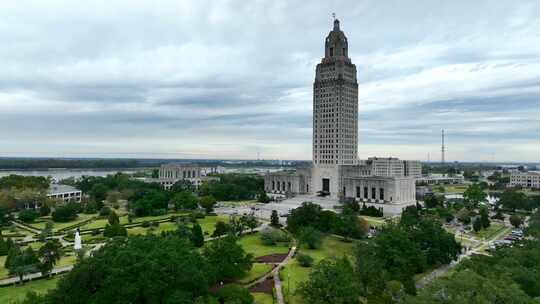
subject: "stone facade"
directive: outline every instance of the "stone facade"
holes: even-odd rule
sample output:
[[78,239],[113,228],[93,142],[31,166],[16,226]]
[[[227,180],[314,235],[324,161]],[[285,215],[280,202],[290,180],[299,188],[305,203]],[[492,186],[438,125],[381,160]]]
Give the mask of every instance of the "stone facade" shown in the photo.
[[509,187],[516,187],[531,188],[540,189],[540,171],[536,171],[522,172],[516,171],[518,172],[512,172],[511,174]]
[[159,171],[159,175],[158,182],[166,189],[170,189],[177,181],[184,180],[190,181],[197,189],[205,180],[220,179],[216,177],[210,177],[206,175],[213,173],[220,173],[219,167],[202,167],[196,164],[190,164],[180,163],[178,164],[167,164],[161,165]]
[[348,41],[340,26],[339,20],[335,20],[333,29],[325,39],[325,56],[317,66],[313,90],[313,160],[312,167],[289,171],[270,173],[265,176],[265,188],[267,192],[291,195],[298,194],[315,194],[327,196],[336,199],[344,196],[372,202],[391,203],[415,203],[415,176],[421,173],[421,166],[419,161],[402,161],[396,158],[370,158],[366,160],[358,160],[358,88],[356,68],[348,56]]

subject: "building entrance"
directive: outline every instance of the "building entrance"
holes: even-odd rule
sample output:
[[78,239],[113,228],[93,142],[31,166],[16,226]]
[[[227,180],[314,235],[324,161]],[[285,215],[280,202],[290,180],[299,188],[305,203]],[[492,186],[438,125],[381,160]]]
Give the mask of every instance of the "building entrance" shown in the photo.
[[323,178],[322,181],[322,191],[328,193],[330,193],[330,180],[327,178]]

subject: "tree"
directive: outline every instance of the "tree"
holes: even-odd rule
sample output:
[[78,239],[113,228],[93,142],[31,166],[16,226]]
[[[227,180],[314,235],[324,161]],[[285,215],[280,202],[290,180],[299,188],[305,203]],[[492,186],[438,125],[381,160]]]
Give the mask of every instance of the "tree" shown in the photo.
[[482,230],[483,226],[482,221],[480,217],[476,217],[473,222],[473,230],[476,232],[480,232],[478,231]]
[[479,211],[480,219],[483,228],[487,228],[490,226],[490,222],[489,213],[487,207],[483,206],[484,207],[481,207]]
[[111,210],[108,217],[108,222],[112,227],[112,225],[116,225],[120,223],[119,220],[119,218],[116,213],[112,210]]
[[198,251],[194,249],[190,241],[174,234],[170,234],[162,237],[150,235],[109,240],[106,245],[79,263],[59,281],[57,288],[49,292],[47,296],[47,303],[81,304],[98,303],[197,303],[204,296],[208,294],[209,286],[215,284],[212,266]]
[[253,234],[254,229],[258,227],[260,224],[256,217],[255,217],[254,213],[250,213],[250,214],[242,216],[241,219],[241,220],[245,226],[249,228]]
[[306,254],[299,253],[296,257],[296,259],[300,265],[300,266],[305,267],[310,267],[312,266],[314,261],[312,257]]
[[20,252],[10,260],[8,267],[10,273],[18,276],[21,283],[24,283],[23,279],[24,275],[38,271],[39,260],[36,255],[33,249],[29,246],[24,251]]
[[104,229],[103,234],[105,237],[109,237],[110,238],[119,236],[123,237],[127,236],[127,229],[123,226],[119,224],[117,224],[111,225],[107,224]]
[[260,233],[260,237],[263,244],[271,246],[277,244],[275,243],[281,242],[285,243],[290,241],[289,237],[285,232],[280,229],[271,227],[265,227]]
[[354,278],[354,273],[352,265],[346,257],[335,260],[331,260],[327,259],[323,260],[313,268],[309,276],[309,280],[300,284],[298,291],[302,295],[305,302],[313,304],[344,304],[359,303],[360,291],[358,286]]
[[479,203],[483,203],[486,201],[487,195],[482,189],[480,185],[476,183],[471,185],[467,188],[463,195],[464,199],[464,200],[468,205],[469,208],[475,208],[477,207]]
[[225,303],[244,304],[254,304],[254,299],[249,290],[233,284],[229,284],[220,289],[217,295],[219,300],[223,300]]
[[191,193],[195,192],[195,188],[192,183],[188,180],[183,179],[174,183],[169,190],[176,193],[185,192]]
[[503,193],[500,198],[499,203],[501,205],[505,208],[513,211],[514,213],[516,209],[522,209],[526,205],[527,199],[526,195],[523,193],[518,191],[512,190],[508,190]]
[[77,207],[72,204],[68,204],[64,206],[59,206],[55,208],[55,209],[52,213],[52,217],[53,221],[58,222],[68,222],[73,220],[77,218]]
[[435,208],[441,206],[442,206],[442,196],[438,196],[434,194],[427,194],[424,199],[424,203],[426,208]]
[[32,222],[39,217],[39,213],[36,212],[32,210],[27,209],[19,212],[18,217],[19,220],[26,223],[30,223]]
[[279,227],[281,226],[279,222],[279,218],[277,210],[272,210],[270,220],[270,225],[273,227]]
[[310,202],[304,202],[301,206],[292,210],[287,218],[287,229],[293,233],[297,233],[301,228],[309,226],[317,227],[319,223],[322,210],[321,206],[317,205]]
[[263,203],[265,204],[270,202],[272,200],[268,196],[265,191],[261,191],[257,196],[257,202]]
[[38,236],[38,239],[43,242],[49,237],[51,237],[53,234],[53,223],[49,221],[47,221],[44,228]]
[[300,244],[304,244],[308,246],[309,249],[318,249],[320,246],[322,242],[323,237],[324,237],[322,233],[316,229],[310,226],[308,226],[300,230],[298,239],[299,239]]
[[515,227],[518,228],[523,224],[523,220],[522,217],[516,214],[512,214],[509,219],[511,224]]
[[39,249],[38,254],[40,261],[39,269],[43,275],[50,275],[53,268],[60,259],[62,255],[62,245],[57,239],[48,241]]
[[191,192],[186,191],[182,191],[174,194],[171,200],[171,203],[174,204],[176,210],[192,210],[197,208],[198,204],[198,198]]
[[215,205],[217,201],[216,200],[213,196],[209,195],[201,197],[200,202],[201,207],[205,209],[207,213],[209,213],[213,212],[214,205]]
[[406,304],[443,304],[458,303],[466,304],[489,303],[531,304],[535,302],[530,298],[515,284],[510,281],[504,276],[482,276],[475,272],[470,270],[463,270],[456,273],[448,278],[437,280],[426,288],[421,290],[417,297],[408,297],[405,301]]
[[218,221],[215,225],[215,227],[212,237],[218,237],[224,235],[228,233],[230,229],[228,225],[224,222],[222,221]]
[[103,205],[103,201],[107,198],[107,194],[109,190],[109,188],[105,185],[101,183],[98,183],[93,185],[89,193],[90,195],[93,199],[98,205],[98,209],[100,209]]
[[339,235],[343,236],[347,239],[355,238],[357,239],[361,238],[365,236],[369,230],[369,225],[364,218],[359,218],[356,212],[354,212],[352,208],[344,208],[341,213],[337,218],[335,225],[335,233]]
[[242,247],[236,243],[236,238],[232,236],[227,236],[207,243],[203,250],[203,255],[209,263],[213,266],[215,273],[215,277],[217,281],[230,281],[241,277],[247,273],[251,269],[253,261],[253,255],[249,253],[246,253]]
[[203,232],[201,226],[197,223],[195,223],[192,229],[191,240],[194,246],[198,248],[202,247],[204,244],[204,237]]
[[50,214],[51,210],[49,206],[46,205],[48,204],[43,204],[39,209],[40,216],[48,216]]

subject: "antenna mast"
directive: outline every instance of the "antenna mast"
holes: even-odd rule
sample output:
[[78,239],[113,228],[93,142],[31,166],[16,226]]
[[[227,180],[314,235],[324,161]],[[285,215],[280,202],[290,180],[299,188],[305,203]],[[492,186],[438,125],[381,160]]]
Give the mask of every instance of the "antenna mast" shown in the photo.
[[442,131],[442,138],[441,155],[441,163],[444,164],[445,162],[445,149],[446,151],[445,144],[445,139],[444,128]]

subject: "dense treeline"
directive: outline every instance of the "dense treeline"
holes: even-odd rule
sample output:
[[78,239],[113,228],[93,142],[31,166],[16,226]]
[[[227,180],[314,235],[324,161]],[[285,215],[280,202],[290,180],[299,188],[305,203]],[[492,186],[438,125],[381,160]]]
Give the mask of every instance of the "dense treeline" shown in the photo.
[[58,168],[114,168],[131,168],[148,166],[147,163],[131,159],[52,159],[18,159],[14,158],[12,159],[2,158],[0,161],[0,169],[13,170],[39,169]]
[[236,174],[221,174],[217,176],[221,179],[218,181],[211,181],[202,185],[199,190],[200,195],[205,196],[210,195],[220,201],[239,200],[244,200],[255,199],[257,195],[264,191],[264,181],[262,177],[256,175]]
[[[148,235],[113,239],[102,248],[80,262],[58,282],[57,288],[42,296],[30,293],[25,303],[166,303],[185,303],[218,304],[218,297],[210,292],[211,287],[240,278],[252,268],[253,256],[245,252],[232,235],[206,244],[201,251],[197,250],[189,239],[179,231],[160,236]],[[227,288],[227,298],[233,303],[247,303],[235,300],[248,298],[248,303],[252,303],[253,299],[245,289],[231,286]]]
[[[414,295],[416,291],[414,280],[415,275],[437,267],[441,265],[445,265],[456,259],[461,251],[461,245],[455,241],[454,235],[445,231],[438,219],[426,216],[415,207],[411,206],[404,211],[399,224],[387,223],[376,236],[366,241],[359,242],[353,251],[352,262],[347,258],[335,260],[325,260],[315,266],[308,281],[302,284],[299,290],[305,301],[313,304],[334,303],[360,303],[361,297],[369,303],[395,303],[401,301],[407,294]],[[293,222],[293,231],[296,224],[300,227],[303,223],[298,222],[296,217]]]
[[516,244],[512,247],[505,247],[493,252],[492,256],[476,255],[461,263],[452,275],[438,280],[423,290],[415,297],[408,298],[405,302],[410,303],[430,304],[459,303],[469,304],[478,303],[538,303],[536,299],[540,296],[540,245],[538,229],[540,225],[540,213],[536,212],[530,219],[530,225],[527,234],[533,238]]

